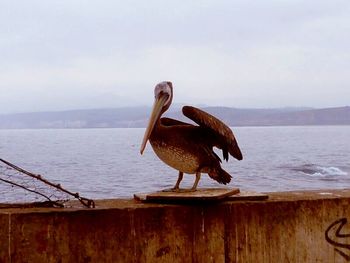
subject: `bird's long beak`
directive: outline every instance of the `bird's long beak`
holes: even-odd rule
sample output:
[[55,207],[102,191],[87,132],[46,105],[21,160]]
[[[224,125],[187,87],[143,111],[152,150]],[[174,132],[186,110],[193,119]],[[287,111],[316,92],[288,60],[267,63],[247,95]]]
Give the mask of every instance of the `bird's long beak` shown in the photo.
[[164,105],[168,98],[168,95],[164,94],[160,94],[155,100],[149,122],[144,135],[140,150],[140,152],[142,155],[145,148],[151,134],[154,128],[155,124],[160,117],[161,113],[162,113],[162,109]]

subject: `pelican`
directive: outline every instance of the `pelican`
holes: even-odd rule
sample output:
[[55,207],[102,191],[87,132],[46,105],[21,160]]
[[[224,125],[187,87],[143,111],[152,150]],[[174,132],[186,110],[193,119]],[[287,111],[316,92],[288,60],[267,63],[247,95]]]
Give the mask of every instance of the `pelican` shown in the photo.
[[197,175],[195,181],[191,189],[182,189],[181,191],[196,191],[202,173],[206,173],[213,179],[222,184],[228,184],[231,180],[231,175],[221,168],[221,158],[213,151],[213,146],[222,150],[224,160],[228,161],[229,154],[238,160],[242,160],[243,156],[233,133],[231,129],[215,117],[197,108],[190,106],[184,106],[182,109],[183,114],[199,125],[194,125],[165,117],[161,118],[162,114],[167,111],[171,104],[173,97],[173,84],[167,80],[156,85],[154,92],[155,99],[151,115],[141,144],[140,153],[143,154],[145,148],[148,141],[149,141],[156,155],[165,163],[179,172],[177,181],[171,191],[180,191],[180,184],[184,173]]

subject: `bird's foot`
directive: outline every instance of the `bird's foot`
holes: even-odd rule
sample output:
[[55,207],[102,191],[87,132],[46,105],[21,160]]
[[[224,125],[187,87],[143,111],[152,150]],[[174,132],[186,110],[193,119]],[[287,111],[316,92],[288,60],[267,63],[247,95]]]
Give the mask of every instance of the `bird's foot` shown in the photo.
[[194,192],[198,190],[194,189],[191,189],[193,188],[188,189],[172,188],[168,189],[165,189],[161,191],[164,192],[170,192],[179,193]]
[[179,192],[180,189],[178,188],[169,188],[167,189],[163,189],[162,192]]
[[196,189],[191,188],[189,189],[180,189],[180,192],[186,193],[187,192],[195,192],[198,190]]

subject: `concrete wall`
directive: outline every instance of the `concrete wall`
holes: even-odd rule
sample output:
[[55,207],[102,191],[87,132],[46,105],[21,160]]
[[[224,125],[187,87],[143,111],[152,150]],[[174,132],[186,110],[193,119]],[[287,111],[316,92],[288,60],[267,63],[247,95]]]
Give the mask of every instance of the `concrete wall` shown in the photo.
[[131,200],[98,200],[96,209],[50,209],[46,208],[34,209],[0,209],[0,262],[160,262],[318,262],[345,262],[350,261],[350,240],[350,228],[345,221],[350,215],[350,190],[338,191],[272,193],[268,201],[245,201],[183,205],[141,204]]

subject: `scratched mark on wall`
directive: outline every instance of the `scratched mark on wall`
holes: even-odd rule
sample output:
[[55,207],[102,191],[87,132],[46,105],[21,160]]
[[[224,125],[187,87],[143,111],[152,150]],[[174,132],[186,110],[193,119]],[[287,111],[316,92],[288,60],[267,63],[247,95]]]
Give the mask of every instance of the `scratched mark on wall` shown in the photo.
[[341,233],[341,232],[343,228],[347,223],[347,218],[342,218],[335,221],[331,224],[328,227],[325,232],[325,238],[327,242],[333,246],[335,251],[348,261],[350,262],[350,234],[345,234]]

